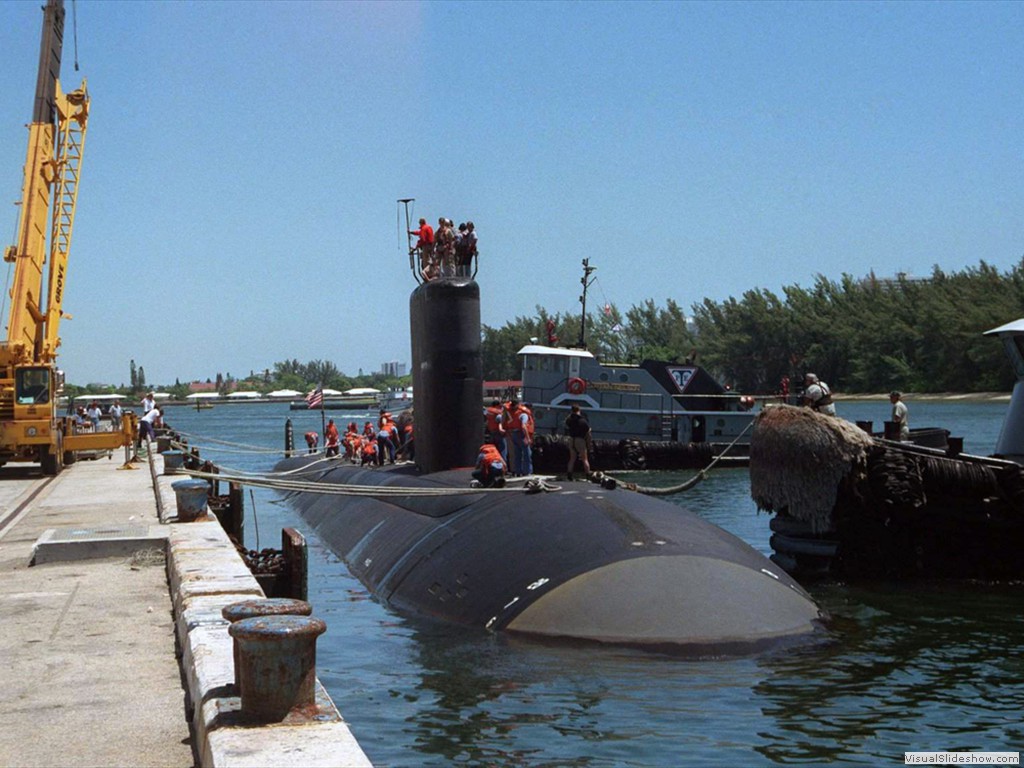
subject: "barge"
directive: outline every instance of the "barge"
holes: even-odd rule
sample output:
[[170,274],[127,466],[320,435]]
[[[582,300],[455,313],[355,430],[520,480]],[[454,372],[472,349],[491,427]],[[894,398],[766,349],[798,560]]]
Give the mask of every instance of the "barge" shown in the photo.
[[1024,466],[1024,319],[986,332],[1001,339],[1018,378],[994,456],[962,454],[960,440],[950,439],[945,449],[877,437],[844,420],[789,406],[769,406],[756,418],[750,450],[751,494],[759,509],[771,513],[773,561],[797,578],[821,577],[848,580],[939,578],[1018,580],[1024,577]]

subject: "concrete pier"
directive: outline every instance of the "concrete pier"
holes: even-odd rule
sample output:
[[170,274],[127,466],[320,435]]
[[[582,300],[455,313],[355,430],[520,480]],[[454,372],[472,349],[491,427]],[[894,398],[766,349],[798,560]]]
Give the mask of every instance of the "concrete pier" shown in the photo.
[[0,469],[0,655],[5,661],[5,683],[0,689],[4,726],[0,731],[0,765],[37,766],[124,765],[147,766],[370,766],[369,761],[318,681],[315,709],[268,726],[255,727],[241,718],[239,693],[235,685],[232,641],[221,612],[226,605],[264,594],[212,514],[190,523],[176,523],[175,496],[170,484],[182,475],[165,476],[160,455],[122,470],[116,460],[80,461],[55,478],[42,477],[37,467],[11,465]]

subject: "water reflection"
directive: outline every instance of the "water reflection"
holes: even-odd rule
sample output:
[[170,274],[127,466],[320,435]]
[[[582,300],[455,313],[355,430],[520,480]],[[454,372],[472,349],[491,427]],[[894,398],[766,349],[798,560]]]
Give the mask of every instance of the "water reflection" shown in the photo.
[[755,750],[774,762],[822,760],[853,754],[891,762],[906,750],[949,749],[1005,750],[1022,741],[1020,712],[1024,709],[1024,618],[1020,617],[1020,587],[939,584],[870,589],[835,586],[815,590],[815,596],[834,616],[838,642],[819,648],[805,648],[788,655],[767,656],[762,663],[771,674],[751,689],[763,700],[763,712],[774,721],[774,728],[761,734],[767,741]]
[[[278,540],[281,526],[296,525],[309,534],[311,602],[329,627],[318,645],[318,673],[364,748],[376,765],[613,766],[740,765],[839,761],[893,764],[908,749],[1018,750],[1024,739],[1024,619],[1020,607],[1024,587],[921,585],[899,588],[815,587],[810,591],[833,616],[831,642],[750,658],[706,662],[679,659],[614,648],[545,645],[399,616],[375,601],[290,511],[269,503],[267,494],[255,493],[264,546]],[[752,506],[746,470],[722,470],[673,501],[731,531],[764,553],[768,550],[768,523]],[[260,406],[234,406],[174,415],[175,421],[222,439],[278,447],[287,410],[275,414]],[[914,424],[948,426],[977,446],[994,442],[1005,407],[950,406],[947,413],[911,402]],[[885,403],[843,405],[847,418],[884,418]],[[268,467],[269,458],[226,455],[223,464],[255,469]],[[644,484],[674,484],[691,476],[685,472],[640,476]]]

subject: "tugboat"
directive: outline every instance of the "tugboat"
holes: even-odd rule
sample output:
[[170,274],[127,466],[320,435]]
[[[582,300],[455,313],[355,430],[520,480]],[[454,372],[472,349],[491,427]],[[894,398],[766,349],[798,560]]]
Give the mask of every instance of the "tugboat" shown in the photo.
[[645,360],[638,365],[601,363],[586,347],[586,296],[590,274],[594,269],[585,258],[582,296],[583,312],[578,345],[569,348],[529,344],[517,352],[522,361],[522,400],[532,407],[536,428],[534,465],[539,471],[556,472],[565,466],[568,456],[567,440],[562,435],[564,422],[574,404],[586,413],[594,441],[590,464],[596,469],[669,469],[702,467],[728,449],[729,456],[741,460],[746,458],[754,414],[755,398],[731,392],[696,362],[695,354],[681,362]]
[[470,276],[445,276],[426,281],[414,270],[418,285],[410,299],[413,372],[416,397],[416,463],[360,468],[342,460],[303,456],[286,459],[277,467],[298,484],[288,500],[375,596],[401,611],[484,629],[552,639],[619,644],[703,656],[750,653],[766,647],[814,638],[823,614],[804,590],[778,567],[738,538],[673,504],[614,488],[614,483],[549,485],[537,478],[509,481],[505,487],[471,487],[471,472],[479,450],[484,423],[480,403],[482,380],[479,287]]
[[773,561],[798,578],[873,579],[950,578],[1018,581],[1024,574],[1024,426],[1024,318],[985,333],[1001,339],[1018,378],[994,457],[962,454],[962,439],[950,438],[945,450],[873,436],[847,421],[790,406],[770,406],[756,419],[750,450],[751,494],[759,509],[775,514],[771,520]]

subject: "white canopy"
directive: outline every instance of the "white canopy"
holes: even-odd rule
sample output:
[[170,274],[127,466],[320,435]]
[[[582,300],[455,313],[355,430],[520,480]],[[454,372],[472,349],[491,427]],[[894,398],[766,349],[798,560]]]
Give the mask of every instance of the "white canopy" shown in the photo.
[[288,388],[284,390],[279,390],[273,391],[267,394],[267,397],[274,398],[293,398],[302,396],[305,394]]
[[227,395],[228,399],[254,399],[260,397],[260,393],[255,391],[237,391]]
[[102,401],[113,401],[126,398],[126,395],[114,394],[83,394],[75,397],[75,400],[87,401],[91,400]]
[[322,392],[324,396],[328,396],[341,395],[342,392],[334,389],[328,388],[322,388]]
[[589,351],[580,349],[560,348],[538,345],[528,345],[521,348],[516,355],[539,354],[567,357],[594,358],[593,354]]
[[201,392],[199,393],[194,393],[187,396],[186,395],[186,399],[198,400],[199,399],[215,399],[220,397],[219,393],[215,392]]
[[382,391],[376,388],[364,387],[362,388],[355,388],[347,390],[343,393],[346,395],[365,395],[378,394]]

